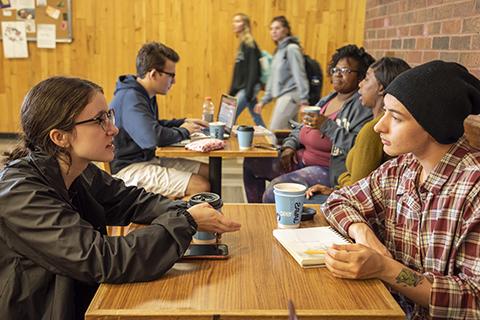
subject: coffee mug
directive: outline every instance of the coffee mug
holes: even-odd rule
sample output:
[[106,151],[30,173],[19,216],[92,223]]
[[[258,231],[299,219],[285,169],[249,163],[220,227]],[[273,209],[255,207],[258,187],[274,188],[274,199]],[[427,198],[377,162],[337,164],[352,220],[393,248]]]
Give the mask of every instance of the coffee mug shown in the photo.
[[225,123],[221,122],[213,122],[209,123],[209,129],[210,137],[217,139],[223,140],[224,136],[224,131]]
[[237,127],[237,135],[239,147],[242,150],[246,150],[251,148],[252,146],[253,139],[254,133],[254,127],[250,126],[241,125]]
[[[188,208],[198,204],[205,202],[209,203],[215,210],[220,211],[223,205],[222,199],[218,194],[207,192],[201,192],[203,193],[198,193],[192,196],[188,202]],[[217,237],[216,233],[208,232],[198,231],[193,235],[194,243],[205,244],[216,243],[216,239]]]
[[278,228],[298,228],[301,220],[305,196],[306,186],[295,183],[281,183],[274,185],[274,192],[276,212]]

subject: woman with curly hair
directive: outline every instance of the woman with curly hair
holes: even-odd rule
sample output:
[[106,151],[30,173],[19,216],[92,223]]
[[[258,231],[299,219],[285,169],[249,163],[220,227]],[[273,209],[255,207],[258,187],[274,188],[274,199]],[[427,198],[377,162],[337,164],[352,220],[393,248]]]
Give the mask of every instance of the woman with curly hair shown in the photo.
[[[364,78],[369,65],[375,60],[363,48],[359,48],[355,45],[348,45],[338,49],[332,57],[329,69],[333,85],[335,91],[319,101],[318,105],[321,109],[315,123],[311,121],[305,122],[294,129],[291,133],[283,142],[280,156],[268,168],[265,160],[254,158],[245,159],[244,166],[244,181],[248,202],[261,202],[263,193],[263,202],[274,202],[273,185],[282,182],[295,182],[310,186],[318,183],[329,186],[337,185],[338,176],[345,171],[345,161],[346,155],[353,145],[356,136],[364,124],[372,118],[371,111],[362,107],[359,99],[358,90],[359,83]],[[273,180],[264,194],[266,180]]]

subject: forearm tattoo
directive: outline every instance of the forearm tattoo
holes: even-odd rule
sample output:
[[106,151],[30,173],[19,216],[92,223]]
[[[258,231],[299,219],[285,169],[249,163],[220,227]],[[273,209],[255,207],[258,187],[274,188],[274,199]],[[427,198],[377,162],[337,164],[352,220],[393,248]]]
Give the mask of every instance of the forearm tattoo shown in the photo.
[[408,269],[405,268],[401,270],[401,271],[396,278],[396,283],[399,284],[405,284],[406,286],[415,287],[424,279],[424,276],[416,273]]

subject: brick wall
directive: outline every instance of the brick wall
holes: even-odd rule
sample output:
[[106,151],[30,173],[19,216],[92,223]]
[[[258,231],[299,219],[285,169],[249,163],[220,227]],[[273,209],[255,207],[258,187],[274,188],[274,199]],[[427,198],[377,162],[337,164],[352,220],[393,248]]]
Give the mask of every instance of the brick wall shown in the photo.
[[[457,62],[468,68],[476,77],[480,79],[480,0],[367,0],[366,11],[364,47],[377,59],[383,56],[393,56],[402,58],[413,66],[432,60],[438,59]],[[480,116],[470,116],[465,123],[466,136],[472,144],[480,148]]]
[[464,65],[480,79],[480,0],[367,0],[365,28],[365,48],[374,56],[378,58],[386,55],[400,57],[413,66],[435,59],[458,62]]

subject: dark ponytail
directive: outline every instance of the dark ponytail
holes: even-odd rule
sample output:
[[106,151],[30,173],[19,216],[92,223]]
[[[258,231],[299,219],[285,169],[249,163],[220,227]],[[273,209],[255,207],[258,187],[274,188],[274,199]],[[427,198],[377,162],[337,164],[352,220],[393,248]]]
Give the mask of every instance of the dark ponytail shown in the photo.
[[67,132],[73,130],[75,124],[75,120],[97,92],[103,92],[101,87],[94,83],[84,79],[65,77],[51,77],[37,84],[27,93],[22,104],[21,111],[21,120],[22,132],[19,144],[10,152],[5,154],[7,157],[5,163],[27,156],[31,152],[37,150],[41,150],[54,157],[66,157],[68,163],[70,163],[70,155],[68,151],[52,142],[49,135],[52,129],[59,129]]

